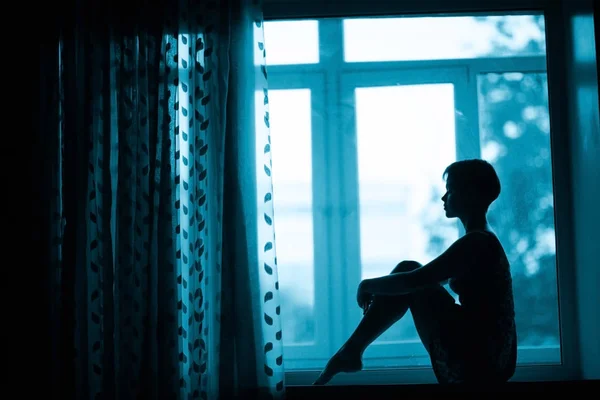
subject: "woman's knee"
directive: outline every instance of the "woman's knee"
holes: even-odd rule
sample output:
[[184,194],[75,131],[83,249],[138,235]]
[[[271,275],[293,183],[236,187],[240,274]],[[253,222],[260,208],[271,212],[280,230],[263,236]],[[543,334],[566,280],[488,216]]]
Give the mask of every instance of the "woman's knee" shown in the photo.
[[401,262],[393,269],[391,273],[405,272],[409,272],[419,268],[422,266],[419,262],[410,260],[406,260]]

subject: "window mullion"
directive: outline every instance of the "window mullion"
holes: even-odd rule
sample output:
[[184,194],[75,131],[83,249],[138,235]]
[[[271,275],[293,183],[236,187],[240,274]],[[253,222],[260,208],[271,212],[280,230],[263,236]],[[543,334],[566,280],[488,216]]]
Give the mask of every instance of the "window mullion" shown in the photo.
[[332,264],[330,250],[332,246],[331,229],[331,213],[330,178],[326,172],[328,168],[327,134],[326,94],[322,74],[311,75],[311,78],[312,171],[313,191],[314,245],[314,277],[315,301],[314,316],[316,325],[315,350],[313,357],[325,360],[329,354],[331,325],[330,321],[334,320],[332,312],[335,308],[330,305],[334,300],[328,292],[332,285],[331,276],[329,269]]
[[[456,147],[456,159],[459,160],[481,158],[481,143],[479,135],[479,122],[478,101],[477,74],[475,69],[469,65],[461,69],[454,81],[455,113]],[[464,226],[457,220],[456,224],[460,236],[465,234]]]
[[324,171],[329,183],[327,190],[328,206],[326,215],[330,248],[328,270],[330,284],[327,289],[326,293],[329,299],[329,324],[328,350],[331,354],[341,345],[347,336],[348,321],[344,311],[348,294],[346,285],[347,277],[347,267],[345,249],[345,233],[347,229],[343,213],[345,209],[343,172],[345,167],[344,162],[343,142],[344,132],[342,128],[342,122],[340,94],[340,74],[343,61],[343,42],[342,21],[337,19],[319,21],[319,40],[320,62],[324,75],[325,109],[327,110],[325,127],[326,137],[324,144],[326,148],[324,162],[327,167]]

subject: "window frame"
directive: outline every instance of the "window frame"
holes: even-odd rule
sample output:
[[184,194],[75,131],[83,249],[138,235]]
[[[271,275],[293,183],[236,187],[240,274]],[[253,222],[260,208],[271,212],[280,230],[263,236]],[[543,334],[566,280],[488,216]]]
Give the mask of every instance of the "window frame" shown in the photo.
[[327,177],[317,172],[327,170],[322,164],[325,159],[325,131],[323,114],[318,111],[324,109],[323,101],[325,97],[323,75],[319,73],[304,73],[300,70],[292,73],[269,71],[269,91],[280,90],[310,89],[311,115],[312,202],[313,233],[314,251],[313,257],[314,277],[314,304],[320,304],[319,312],[315,310],[315,343],[298,344],[285,345],[286,358],[292,361],[298,359],[306,359],[305,353],[311,354],[311,358],[326,359],[332,350],[327,346],[320,346],[316,343],[331,343],[327,325],[330,318],[330,297],[324,295],[330,286],[330,278],[326,268],[320,267],[328,262],[328,243],[330,236],[327,232],[330,225],[329,221],[331,214],[331,202],[328,196],[329,187]]
[[[306,75],[322,76],[327,87],[323,109],[337,110],[336,98],[342,89],[342,85],[336,74],[365,72],[370,69],[385,70],[412,69],[427,66],[458,68],[466,73],[467,93],[472,93],[470,107],[477,109],[477,75],[482,73],[523,72],[542,72],[548,74],[552,169],[553,179],[559,314],[562,364],[549,365],[519,365],[512,381],[566,380],[578,377],[576,342],[578,330],[574,317],[575,310],[574,273],[572,266],[573,242],[569,236],[572,228],[569,193],[570,171],[568,149],[558,144],[567,142],[566,118],[560,115],[559,85],[556,78],[561,75],[560,57],[562,52],[557,34],[546,29],[547,58],[542,56],[419,61],[399,61],[344,63],[342,51],[324,51],[324,43],[330,42],[336,37],[343,43],[341,20],[326,20],[326,24],[319,23],[319,40],[320,56],[318,64],[269,66],[269,87],[284,89],[279,80],[286,81],[300,70]],[[265,5],[264,14],[265,20],[303,19],[317,19],[330,16],[341,17],[380,15],[451,13],[470,10],[466,15],[481,12],[492,15],[490,10],[507,12],[524,11],[545,14],[546,26],[556,27],[560,20],[559,8],[551,2],[541,1],[510,2],[493,0],[483,5],[468,1],[456,1],[444,6],[424,2],[418,6],[401,4],[392,5],[378,0],[374,0],[371,9],[368,2],[352,2],[327,9],[314,2],[286,4],[285,8],[272,2]],[[433,383],[437,382],[430,367],[408,367],[364,370],[354,374],[340,374],[332,384],[368,384]],[[329,237],[344,238],[340,222],[351,210],[345,193],[333,190],[329,184],[342,174],[343,166],[334,164],[328,171],[326,179],[328,213],[325,217],[329,224]],[[288,385],[306,385],[316,378],[319,371],[302,368],[302,362],[286,361],[286,381]],[[348,256],[348,248],[356,249],[359,243],[341,239],[339,243],[328,243],[327,265],[341,266]],[[323,125],[328,135],[321,151],[344,151],[339,141],[342,129],[338,124],[336,112]],[[330,331],[329,356],[349,335],[341,327],[348,326],[349,316],[344,314]],[[344,305],[349,304],[353,296],[341,291],[340,285],[330,285],[327,289],[333,290],[328,297],[341,299]],[[471,125],[467,130],[479,131],[477,111],[468,120]],[[334,268],[329,272],[328,281],[335,282],[342,278],[339,269]],[[328,313],[332,312],[333,302],[327,302]],[[526,349],[520,349],[529,358],[533,355]],[[341,209],[335,212],[334,204],[339,204]]]

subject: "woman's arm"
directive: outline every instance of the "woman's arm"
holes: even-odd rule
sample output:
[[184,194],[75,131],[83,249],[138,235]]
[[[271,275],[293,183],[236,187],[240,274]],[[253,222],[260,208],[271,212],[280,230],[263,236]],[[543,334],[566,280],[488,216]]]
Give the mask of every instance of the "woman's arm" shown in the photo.
[[487,239],[483,233],[474,232],[466,235],[454,242],[445,252],[429,263],[422,267],[410,272],[400,272],[377,278],[367,279],[361,282],[361,290],[371,295],[403,295],[431,286],[439,285],[451,278],[459,275],[473,266],[481,262],[484,255],[485,244]]

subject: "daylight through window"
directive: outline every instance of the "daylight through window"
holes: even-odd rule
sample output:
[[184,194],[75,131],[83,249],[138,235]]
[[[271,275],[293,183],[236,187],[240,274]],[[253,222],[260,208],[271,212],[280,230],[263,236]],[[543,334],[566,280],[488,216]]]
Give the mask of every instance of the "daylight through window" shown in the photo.
[[[544,19],[542,15],[329,19],[302,21],[271,21],[265,23],[265,44],[269,83],[269,103],[276,235],[286,369],[320,369],[354,329],[362,315],[354,299],[359,280],[389,273],[400,260],[411,259],[426,264],[462,234],[456,220],[445,219],[440,199],[446,187],[441,175],[446,166],[457,159],[483,158],[495,165],[503,185],[502,194],[490,209],[490,221],[511,261],[515,295],[520,365],[561,363],[548,95]],[[365,368],[430,366],[409,315],[379,338],[364,354]],[[263,102],[263,92],[257,94],[257,102]]]

